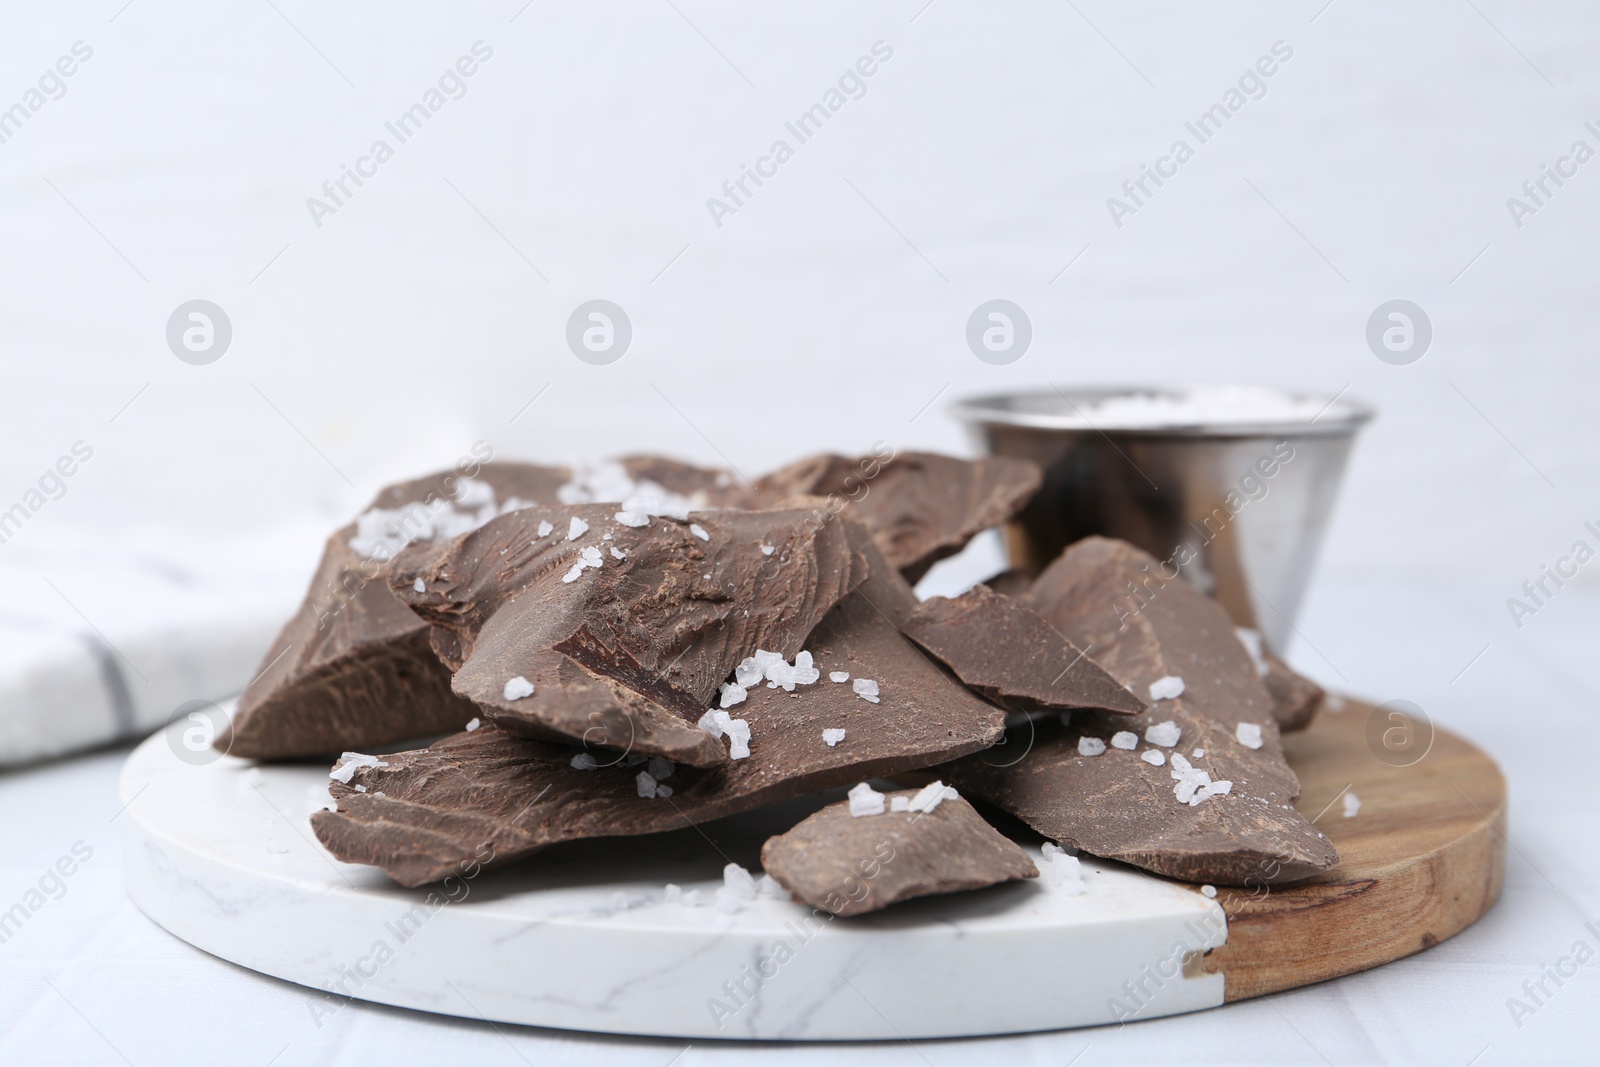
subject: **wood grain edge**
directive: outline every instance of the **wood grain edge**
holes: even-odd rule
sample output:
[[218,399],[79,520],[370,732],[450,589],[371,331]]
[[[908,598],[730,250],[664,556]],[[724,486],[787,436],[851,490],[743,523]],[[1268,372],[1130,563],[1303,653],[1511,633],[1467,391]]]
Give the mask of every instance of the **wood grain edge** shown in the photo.
[[[1351,974],[1423,951],[1460,932],[1486,913],[1501,895],[1506,863],[1507,794],[1504,779],[1494,761],[1464,740],[1440,730],[1438,739],[1467,748],[1479,758],[1476,803],[1462,793],[1459,798],[1476,813],[1470,828],[1418,854],[1373,867],[1357,861],[1311,883],[1277,889],[1260,899],[1247,890],[1223,890],[1217,899],[1228,915],[1228,943],[1207,953],[1202,970],[1224,975],[1226,1002],[1242,1000]],[[1352,702],[1352,711],[1360,715],[1371,709]],[[1451,791],[1459,792],[1446,774]]]

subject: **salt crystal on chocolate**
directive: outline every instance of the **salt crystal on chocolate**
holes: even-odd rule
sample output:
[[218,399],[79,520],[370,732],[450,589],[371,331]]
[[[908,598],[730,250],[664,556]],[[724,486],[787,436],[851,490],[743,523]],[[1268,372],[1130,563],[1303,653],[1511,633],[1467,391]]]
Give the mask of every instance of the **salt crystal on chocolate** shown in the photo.
[[867,782],[861,782],[851,788],[848,793],[850,814],[854,817],[880,814],[885,811],[885,795],[874,790]]
[[1104,740],[1097,738],[1084,736],[1079,738],[1078,749],[1079,754],[1085,756],[1098,756],[1106,751],[1106,744]]
[[616,560],[623,560],[627,558],[627,554],[625,552],[614,545],[608,547],[611,554]]
[[568,541],[576,540],[587,532],[590,524],[575,515],[570,518],[567,536]]
[[879,686],[875,680],[857,677],[852,682],[852,690],[859,697],[875,704],[880,702]]
[[1140,758],[1145,762],[1153,766],[1162,766],[1165,762],[1164,754],[1158,750],[1150,749],[1142,753]]
[[573,769],[582,770],[595,770],[598,766],[598,762],[590,753],[580,753],[573,756],[570,761],[570,765]]
[[508,701],[523,699],[534,694],[535,690],[533,683],[523,676],[519,675],[513,677],[506,682],[503,689],[503,698]]
[[553,531],[553,525],[547,521],[542,521],[538,524],[537,531],[537,536],[542,538],[550,535]]
[[834,747],[845,739],[846,735],[846,730],[842,728],[829,728],[822,731],[822,736],[825,743],[830,747]]
[[1264,657],[1264,651],[1263,638],[1260,632],[1254,629],[1242,627],[1235,627],[1235,634],[1248,653],[1254,665],[1259,676],[1267,676],[1270,667]]
[[765,544],[759,545],[761,553],[765,556],[771,556],[775,550],[775,546]]
[[655,798],[657,794],[657,780],[647,771],[640,771],[636,777],[636,785],[638,796],[642,798]]
[[1165,747],[1171,747],[1177,744],[1181,736],[1181,728],[1173,721],[1169,720],[1164,722],[1150,726],[1145,733],[1145,739],[1148,743]]
[[481,719],[478,717],[474,717],[466,723],[464,729],[468,732],[472,732],[478,729],[481,725]]
[[932,813],[944,799],[956,799],[955,791],[937,780],[925,786],[911,798],[908,807],[909,812]]
[[420,593],[426,592],[426,584],[421,577],[417,577],[413,583],[413,590]]
[[744,701],[747,697],[748,693],[745,687],[732,683],[724,683],[719,687],[720,695],[719,707],[724,708],[732,707]]
[[1207,884],[1202,886],[1200,892],[1206,897],[1212,899],[1217,897],[1218,892],[1215,886]]
[[709,542],[710,538],[709,534],[698,524],[691,523],[689,528],[692,535],[703,541]]
[[1170,675],[1158,679],[1150,684],[1148,688],[1149,696],[1152,701],[1175,698],[1181,696],[1185,688],[1184,682],[1181,677]]
[[1240,744],[1252,749],[1259,749],[1263,747],[1262,729],[1259,724],[1242,722],[1237,724],[1236,731],[1236,737]]
[[850,680],[849,672],[843,671],[831,671],[829,674],[830,681],[837,683],[842,683]]
[[903,795],[895,795],[890,797],[889,804],[889,810],[892,812],[904,812],[908,810],[910,801],[910,797]]
[[755,657],[749,657],[742,661],[735,669],[735,679],[739,686],[748,688],[757,685],[764,676],[764,664]]
[[340,758],[340,762],[329,772],[329,778],[348,785],[356,770],[362,768],[382,768],[390,765],[374,756],[353,752],[344,752]]
[[1137,748],[1138,742],[1138,735],[1129,731],[1118,731],[1113,736],[1110,743],[1112,747],[1123,750],[1131,751]]

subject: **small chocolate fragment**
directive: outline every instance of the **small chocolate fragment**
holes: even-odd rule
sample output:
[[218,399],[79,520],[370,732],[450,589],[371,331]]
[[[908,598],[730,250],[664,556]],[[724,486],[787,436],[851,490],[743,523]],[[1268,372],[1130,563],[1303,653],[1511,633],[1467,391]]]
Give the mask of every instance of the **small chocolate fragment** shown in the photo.
[[1034,577],[1022,569],[1011,568],[988,579],[983,583],[995,592],[1005,596],[1025,600],[1030,592]]
[[[801,901],[841,917],[872,912],[913,897],[959,892],[1038,876],[1038,868],[1025,851],[990,826],[964,799],[943,799],[931,812],[885,811],[880,814],[852,817],[849,801],[840,801],[814,813],[786,833],[767,839],[761,851],[762,868]],[[911,801],[918,789],[886,794],[885,803],[892,806],[896,797]]]
[[470,464],[383,489],[366,512],[330,537],[304,602],[273,643],[258,674],[241,697],[230,728],[217,739],[217,747],[236,756],[261,759],[301,758],[348,750],[364,750],[394,742],[458,729],[478,713],[471,703],[451,693],[449,673],[429,648],[427,625],[392,596],[384,574],[387,561],[411,538],[449,537],[508,508],[538,500],[551,501],[569,476],[567,469],[491,461]]
[[[637,756],[592,752],[602,766],[588,771],[551,763],[526,740],[490,724],[416,751],[384,755],[388,767],[356,769],[350,785],[332,785],[340,810],[313,816],[317,836],[340,860],[381,866],[397,881],[410,887],[442,878],[490,849],[499,865],[557,842],[588,837],[638,834],[674,829],[832,787],[923,768],[987,747],[1002,737],[1004,712],[962,687],[898,632],[893,618],[908,615],[916,599],[899,574],[885,567],[870,571],[875,550],[868,552],[870,579],[832,608],[805,642],[822,677],[791,692],[760,684],[728,712],[749,725],[749,756],[710,768],[679,766],[662,783],[673,792],[642,797],[639,774],[649,769]],[[875,682],[877,704],[856,693],[856,680]],[[823,730],[843,728],[847,736],[833,746],[823,741]],[[871,550],[869,535],[850,524],[850,532]],[[851,679],[834,683],[832,672],[847,672]]]
[[1263,678],[1273,701],[1272,713],[1281,733],[1294,732],[1308,727],[1327,694],[1317,683],[1299,674],[1269,649],[1263,649],[1263,660],[1267,669]]
[[975,534],[1012,518],[1036,492],[1043,478],[1039,468],[1029,461],[1002,456],[965,460],[930,452],[905,452],[886,459],[873,455],[857,458],[822,453],[760,478],[755,487],[785,496],[803,494],[824,497],[866,524],[889,563],[915,584],[933,563],[960,550]]
[[1014,710],[1087,708],[1134,715],[1147,709],[1145,703],[1109,675],[1038,614],[1019,601],[978,585],[956,598],[933,597],[921,603],[911,614],[903,632],[950,668],[969,687]]
[[[736,666],[760,648],[792,659],[821,618],[867,575],[867,561],[852,545],[840,518],[815,522],[799,509],[693,512],[691,522],[657,517],[640,526],[618,520],[617,505],[577,505],[564,508],[533,508],[506,515],[445,546],[414,546],[394,562],[390,576],[395,595],[435,627],[433,648],[454,672],[453,689],[502,726],[530,736],[571,740],[709,767],[724,760],[723,749],[695,724]],[[520,677],[532,689],[515,694],[507,684]]]
[[989,801],[1047,836],[1099,856],[1117,859],[1169,876],[1215,884],[1258,885],[1298,881],[1335,865],[1335,847],[1292,807],[1300,785],[1284,759],[1270,696],[1225,611],[1182,577],[1163,578],[1158,561],[1124,542],[1094,537],[1075,543],[1040,576],[1030,598],[1037,610],[1118,680],[1153,700],[1149,710],[1134,719],[1074,711],[1069,728],[1044,732],[1024,758],[993,767],[979,755],[941,771],[965,793]]

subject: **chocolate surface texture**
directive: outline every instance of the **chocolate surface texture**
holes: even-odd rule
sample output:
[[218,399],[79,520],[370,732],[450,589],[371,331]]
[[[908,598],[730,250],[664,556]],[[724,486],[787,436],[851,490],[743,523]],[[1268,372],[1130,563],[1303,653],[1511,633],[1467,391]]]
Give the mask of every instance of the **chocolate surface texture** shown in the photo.
[[1022,602],[979,585],[955,598],[931,597],[911,612],[904,633],[950,668],[962,682],[986,696],[1016,710],[1086,708],[1133,715],[1145,710],[1147,705],[1081,651],[1047,621]]
[[[800,901],[842,917],[872,912],[913,897],[971,890],[1038,876],[1038,868],[1024,850],[990,826],[965,800],[945,799],[929,812],[889,811],[852,817],[848,800],[818,810],[786,833],[768,839],[760,852],[763,868]],[[897,797],[910,801],[918,790],[887,793],[886,803]]]
[[1000,456],[969,460],[925,452],[904,452],[887,459],[875,456],[852,458],[831,454],[816,455],[761,478],[756,487],[783,495],[806,494],[827,498],[866,524],[888,562],[915,584],[933,563],[960,550],[975,534],[1009,520],[1031,499],[1043,480],[1039,468],[1029,461]]
[[478,713],[469,702],[451,693],[449,672],[428,648],[428,625],[392,596],[384,576],[387,563],[409,537],[447,535],[526,501],[551,501],[570,474],[565,468],[489,462],[446,471],[383,489],[362,517],[331,534],[305,600],[271,646],[256,677],[241,696],[230,729],[218,738],[217,747],[239,757],[266,759],[307,757],[360,749],[458,729]]
[[[356,769],[349,784],[332,783],[339,810],[313,816],[316,835],[340,860],[380,866],[405,886],[438,880],[491,848],[497,865],[569,839],[666,831],[815,791],[930,766],[987,747],[1001,738],[1005,712],[967,690],[900,634],[894,619],[907,617],[917,601],[903,578],[883,561],[869,533],[853,523],[841,523],[852,560],[864,559],[867,578],[832,607],[804,642],[822,679],[791,691],[759,685],[729,712],[750,725],[749,757],[705,767],[676,766],[660,781],[671,795],[642,796],[638,775],[649,767],[631,754],[593,752],[596,759],[614,764],[586,770],[551,762],[543,747],[491,723],[424,748],[383,757],[388,766]],[[856,695],[854,679],[872,679],[878,686],[878,704]],[[500,536],[514,524],[509,516],[481,530],[484,539]],[[461,651],[469,658],[491,640],[486,628]],[[434,573],[428,596],[444,596],[445,570]],[[698,669],[686,667],[679,677],[686,691],[701,678]],[[706,523],[706,532],[733,540],[732,527]],[[822,731],[845,729],[844,740],[828,745]],[[497,673],[483,675],[485,688],[506,681]],[[852,681],[832,682],[830,672],[849,672]],[[604,574],[587,572],[573,585]],[[629,648],[620,641],[593,647]]]
[[[1292,807],[1300,786],[1284,759],[1270,696],[1224,610],[1192,585],[1175,577],[1137,599],[1128,594],[1161,566],[1151,557],[1124,542],[1090,537],[1072,546],[1042,573],[1029,596],[1032,606],[1120,682],[1152,698],[1149,710],[1133,718],[1074,711],[1070,727],[1040,727],[1026,756],[1001,760],[980,753],[941,770],[947,782],[1020,818],[1042,834],[1100,857],[1122,860],[1173,877],[1218,884],[1261,885],[1301,880],[1333,866],[1338,856],[1332,844]],[[1157,698],[1166,679],[1183,679],[1182,695]],[[1212,783],[1229,782],[1225,794],[1195,784],[1202,771]],[[1117,747],[1118,732],[1138,735],[1131,748]]]

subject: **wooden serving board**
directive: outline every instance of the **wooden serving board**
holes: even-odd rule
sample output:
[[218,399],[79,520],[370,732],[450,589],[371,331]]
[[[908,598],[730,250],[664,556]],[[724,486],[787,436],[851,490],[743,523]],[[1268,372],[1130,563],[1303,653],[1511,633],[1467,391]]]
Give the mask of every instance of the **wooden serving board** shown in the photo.
[[[1505,870],[1507,783],[1492,758],[1464,739],[1434,727],[1427,753],[1408,766],[1392,765],[1373,752],[1393,722],[1371,705],[1348,699],[1339,713],[1324,708],[1307,731],[1284,736],[1286,753],[1303,786],[1298,808],[1336,844],[1342,860],[1333,871],[1306,884],[1263,890],[1221,889],[1217,899],[1228,916],[1228,943],[1207,953],[1202,969],[1225,976],[1225,1000],[1235,1001],[1317,982],[1369,968],[1424,950],[1457,933],[1486,913],[1500,895]],[[1344,818],[1341,794],[1348,789],[1362,801],[1358,815]]]

